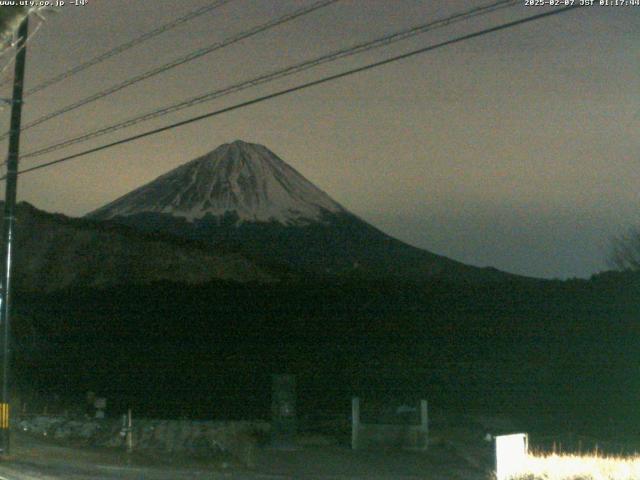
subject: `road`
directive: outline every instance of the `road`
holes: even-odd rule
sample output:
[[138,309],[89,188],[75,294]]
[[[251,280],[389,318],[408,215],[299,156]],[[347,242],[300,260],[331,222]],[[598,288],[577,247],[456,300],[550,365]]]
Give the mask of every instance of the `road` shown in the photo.
[[11,455],[0,460],[0,480],[109,480],[113,479],[136,480],[190,480],[194,479],[211,480],[283,480],[287,479],[352,480],[478,480],[487,478],[486,469],[474,464],[449,445],[432,447],[428,452],[374,451],[353,452],[346,446],[305,447],[289,451],[261,448],[256,451],[254,464],[250,468],[229,462],[225,462],[172,457],[168,455],[151,457],[135,453],[131,455],[112,449],[99,449],[64,446],[23,434],[15,434],[13,438]]

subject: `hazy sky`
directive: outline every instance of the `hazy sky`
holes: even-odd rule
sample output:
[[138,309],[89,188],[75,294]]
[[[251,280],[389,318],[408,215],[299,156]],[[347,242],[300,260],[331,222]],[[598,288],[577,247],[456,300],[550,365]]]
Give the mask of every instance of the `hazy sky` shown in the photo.
[[[584,277],[605,268],[609,237],[640,221],[638,202],[640,179],[640,7],[595,7],[580,9],[448,47],[333,82],[20,177],[19,198],[45,210],[80,216],[223,143],[239,139],[264,144],[348,209],[400,240],[467,263],[538,277]],[[345,0],[185,65],[25,132],[22,144],[23,153],[197,94],[211,91],[342,47],[490,2],[465,0]],[[27,88],[209,2],[205,0],[90,0],[85,7],[66,6],[51,15],[30,42],[27,63]],[[235,0],[228,5],[26,99],[23,121],[27,122],[137,74],[306,4],[311,0]],[[519,6],[446,28],[171,115],[92,142],[41,157],[23,160],[25,167],[313,79],[510,20],[540,13],[546,9],[526,6]],[[10,112],[3,110],[1,126],[6,129]],[[0,94],[9,96],[8,84]]]

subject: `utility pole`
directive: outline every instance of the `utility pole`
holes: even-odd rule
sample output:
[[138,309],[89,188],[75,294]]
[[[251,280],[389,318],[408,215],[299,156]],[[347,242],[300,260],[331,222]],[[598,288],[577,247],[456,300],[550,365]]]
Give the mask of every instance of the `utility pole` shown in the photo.
[[9,376],[10,372],[10,347],[11,273],[13,254],[13,249],[19,151],[24,77],[26,58],[26,42],[28,34],[28,15],[19,27],[13,89],[9,144],[7,163],[6,183],[1,256],[2,267],[1,271],[2,275],[0,290],[0,330],[1,338],[2,382],[0,404],[0,454],[5,455],[9,454],[10,446]]

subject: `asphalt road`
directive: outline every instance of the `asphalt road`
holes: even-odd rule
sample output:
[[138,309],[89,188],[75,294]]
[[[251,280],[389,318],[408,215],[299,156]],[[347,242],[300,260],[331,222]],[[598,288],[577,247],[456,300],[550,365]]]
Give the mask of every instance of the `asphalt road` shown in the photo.
[[219,480],[223,479],[244,480],[282,480],[286,479],[355,480],[486,480],[487,470],[468,458],[468,451],[461,453],[450,445],[436,446],[425,452],[385,451],[353,451],[345,446],[304,447],[289,451],[261,448],[256,452],[254,465],[250,468],[237,464],[172,457],[131,455],[112,449],[81,448],[61,445],[23,434],[15,434],[13,438],[11,455],[0,459],[0,480],[109,480],[113,479],[136,480]]

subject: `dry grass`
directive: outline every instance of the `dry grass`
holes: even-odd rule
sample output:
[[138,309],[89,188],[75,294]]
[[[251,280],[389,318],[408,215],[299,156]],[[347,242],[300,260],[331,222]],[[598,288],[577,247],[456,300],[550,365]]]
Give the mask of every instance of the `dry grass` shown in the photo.
[[523,474],[519,476],[517,480],[640,480],[640,454],[628,457],[605,456],[596,452],[592,454],[530,454],[523,469]]

